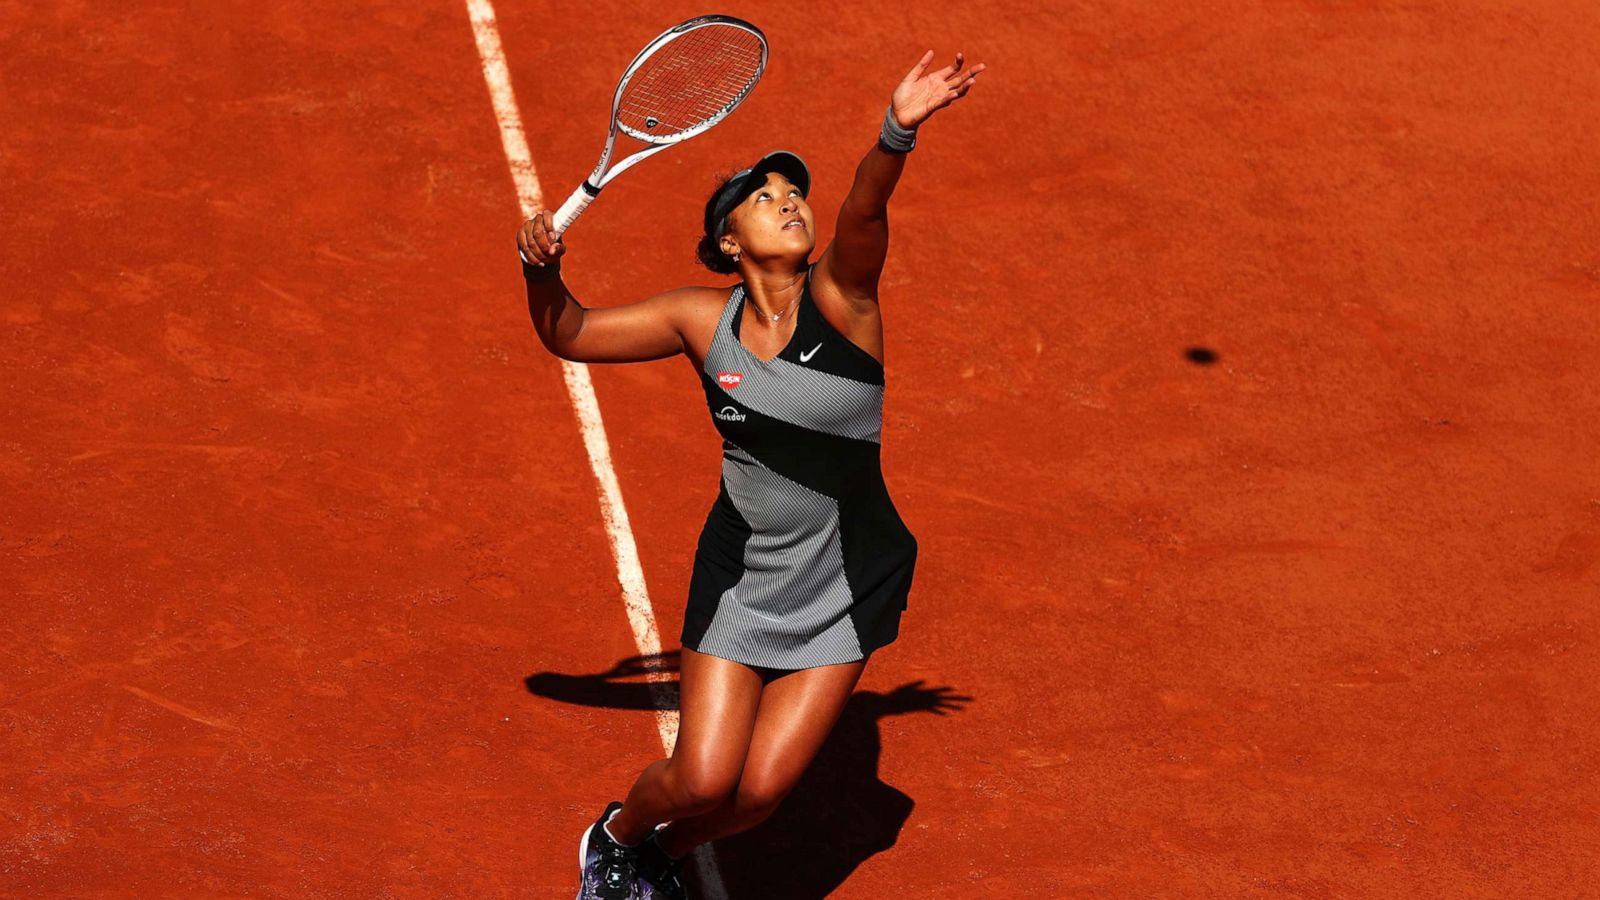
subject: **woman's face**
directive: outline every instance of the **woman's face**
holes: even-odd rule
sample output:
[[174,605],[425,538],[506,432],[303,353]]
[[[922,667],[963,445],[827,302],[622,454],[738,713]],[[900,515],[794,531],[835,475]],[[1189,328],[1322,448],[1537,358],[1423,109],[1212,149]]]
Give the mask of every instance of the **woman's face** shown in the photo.
[[752,193],[729,214],[729,230],[720,243],[725,253],[760,259],[797,257],[802,260],[809,256],[815,245],[813,214],[798,188],[780,173],[767,173],[766,184]]

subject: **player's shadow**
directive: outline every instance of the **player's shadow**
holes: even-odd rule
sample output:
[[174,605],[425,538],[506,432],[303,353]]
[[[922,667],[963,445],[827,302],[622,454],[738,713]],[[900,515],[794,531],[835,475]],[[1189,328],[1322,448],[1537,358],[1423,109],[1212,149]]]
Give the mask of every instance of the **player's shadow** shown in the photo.
[[[912,798],[878,778],[882,745],[877,721],[886,716],[917,712],[947,713],[971,699],[946,687],[925,687],[920,679],[887,692],[856,691],[821,749],[797,785],[771,817],[756,828],[715,842],[716,859],[730,900],[820,900],[837,888],[868,858],[893,846],[914,805]],[[648,711],[657,707],[677,708],[677,680],[646,680],[677,672],[678,652],[623,659],[608,672],[577,676],[543,671],[524,679],[530,693],[570,704]],[[692,866],[685,875],[693,883],[699,876]],[[701,895],[700,884],[690,884],[691,895]]]

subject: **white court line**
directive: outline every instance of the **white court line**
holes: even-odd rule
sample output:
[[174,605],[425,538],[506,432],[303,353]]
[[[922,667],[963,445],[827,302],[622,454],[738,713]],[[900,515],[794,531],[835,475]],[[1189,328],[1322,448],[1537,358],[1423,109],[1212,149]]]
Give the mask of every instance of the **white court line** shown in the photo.
[[[564,379],[599,490],[601,508],[630,625],[640,653],[649,657],[661,653],[661,642],[633,536],[615,472],[599,407],[586,364],[561,361]],[[523,218],[530,218],[542,205],[542,194],[518,111],[491,0],[465,0],[505,152],[517,192]],[[676,744],[678,713],[663,683],[665,673],[652,673],[650,687],[661,744],[669,753]],[[711,845],[705,843],[695,850],[706,900],[726,900],[726,893]]]

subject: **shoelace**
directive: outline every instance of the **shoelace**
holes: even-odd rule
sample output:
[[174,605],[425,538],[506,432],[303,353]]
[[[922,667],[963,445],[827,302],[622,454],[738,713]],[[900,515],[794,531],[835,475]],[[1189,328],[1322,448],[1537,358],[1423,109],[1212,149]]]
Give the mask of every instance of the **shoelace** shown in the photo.
[[634,900],[637,896],[637,872],[633,851],[628,848],[605,841],[599,849],[601,857],[597,872],[599,879],[595,889],[595,896],[607,900]]

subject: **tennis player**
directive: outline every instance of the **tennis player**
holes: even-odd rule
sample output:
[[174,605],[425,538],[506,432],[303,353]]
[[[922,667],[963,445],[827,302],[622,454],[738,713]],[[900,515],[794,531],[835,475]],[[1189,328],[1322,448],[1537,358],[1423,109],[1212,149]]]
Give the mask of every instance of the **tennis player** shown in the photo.
[[545,209],[521,225],[518,236],[532,321],[544,346],[563,360],[626,363],[685,354],[697,370],[715,426],[724,439],[720,489],[698,540],[681,638],[680,727],[673,754],[646,767],[622,802],[612,801],[581,836],[581,899],[639,900],[686,897],[679,872],[694,846],[753,827],[770,815],[810,764],[852,693],[871,652],[895,640],[912,580],[918,545],[891,503],[880,468],[884,339],[877,287],[889,244],[887,205],[923,122],[970,91],[984,65],[965,66],[964,56],[933,72],[929,50],[894,89],[876,145],[866,153],[838,212],[834,241],[811,263],[816,237],[809,170],[796,154],[775,150],[722,182],[707,200],[697,257],[713,273],[739,276],[732,287],[683,287],[624,306],[586,309],[565,286],[559,273],[566,248]]

